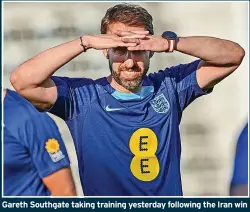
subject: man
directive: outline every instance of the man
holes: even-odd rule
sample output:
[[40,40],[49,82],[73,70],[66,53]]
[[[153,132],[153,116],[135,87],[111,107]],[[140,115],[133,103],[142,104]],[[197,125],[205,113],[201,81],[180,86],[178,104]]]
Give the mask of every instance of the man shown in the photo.
[[4,151],[4,196],[75,196],[76,192],[70,168],[70,164],[65,147],[57,127],[52,119],[45,113],[40,113],[27,101],[21,97],[16,92],[9,90],[3,90],[4,106],[4,129],[3,127],[4,137],[3,143]]
[[[11,81],[16,90],[41,110],[48,110],[65,120],[71,132],[76,148],[79,165],[79,171],[84,193],[88,196],[116,196],[145,195],[178,196],[182,195],[182,190],[180,172],[180,159],[181,149],[179,128],[182,112],[194,99],[211,91],[214,85],[233,72],[240,64],[244,56],[244,50],[237,44],[230,41],[209,37],[188,37],[178,38],[174,32],[165,32],[162,36],[154,35],[152,17],[144,8],[133,4],[119,4],[108,9],[101,23],[101,35],[85,35],[80,38],[45,51],[25,62],[15,69],[11,76]],[[58,69],[71,60],[82,53],[87,55],[88,49],[102,50],[109,63],[111,75],[95,80],[83,78],[51,77]],[[201,59],[193,62],[165,69],[147,76],[150,60],[154,52],[170,52],[175,50]]]
[[231,182],[230,191],[230,195],[233,196],[248,196],[248,149],[249,151],[248,144],[248,124],[246,124],[240,135],[237,143],[235,156],[234,167],[233,176]]

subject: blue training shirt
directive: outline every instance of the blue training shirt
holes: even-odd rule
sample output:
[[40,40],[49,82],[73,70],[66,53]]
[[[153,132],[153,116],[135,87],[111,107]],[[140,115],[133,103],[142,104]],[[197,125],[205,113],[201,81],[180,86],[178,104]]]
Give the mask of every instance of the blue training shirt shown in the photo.
[[142,91],[135,94],[125,94],[114,90],[108,82],[106,77],[95,80],[83,78],[51,77],[57,86],[58,98],[50,112],[64,119],[68,125],[74,141],[78,158],[79,172],[84,194],[88,196],[157,196],[182,196],[182,191],[180,169],[180,162],[181,148],[179,126],[183,110],[196,98],[207,93],[201,90],[197,83],[196,72],[199,60],[187,64],[183,64],[150,74],[143,79]]
[[13,91],[7,90],[4,100],[4,180],[4,196],[47,196],[51,194],[42,181],[43,178],[70,164],[65,147],[57,127],[53,120],[45,113],[40,113],[26,100]]
[[235,154],[234,169],[231,185],[239,185],[248,184],[248,141],[248,124],[246,124],[240,135],[238,140]]

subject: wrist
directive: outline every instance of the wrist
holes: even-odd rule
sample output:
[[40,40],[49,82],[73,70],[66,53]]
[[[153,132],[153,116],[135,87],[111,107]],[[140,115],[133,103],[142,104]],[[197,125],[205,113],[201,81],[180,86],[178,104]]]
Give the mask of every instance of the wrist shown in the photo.
[[85,52],[89,49],[91,48],[90,41],[89,43],[90,36],[89,35],[85,35],[81,37],[80,38],[80,44],[83,48],[84,53]]
[[173,52],[175,50],[176,44],[176,40],[167,40],[168,42],[168,49],[165,51],[169,52]]
[[167,47],[166,52],[174,52],[172,51],[176,50],[176,46],[178,41],[178,36],[176,35],[177,34],[171,31],[166,31],[164,32],[163,32],[162,36],[168,43],[168,49]]
[[181,37],[177,37],[174,44],[174,50],[177,50],[178,52],[178,45],[180,38]]
[[163,47],[164,51],[162,52],[168,52],[169,48],[169,41],[168,40],[163,38]]

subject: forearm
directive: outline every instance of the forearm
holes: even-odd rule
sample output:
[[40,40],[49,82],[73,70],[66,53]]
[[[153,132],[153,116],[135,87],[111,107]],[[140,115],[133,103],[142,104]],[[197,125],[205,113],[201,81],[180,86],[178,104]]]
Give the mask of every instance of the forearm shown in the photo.
[[35,87],[43,83],[47,79],[55,72],[61,67],[77,56],[83,52],[83,47],[80,45],[81,43],[79,38],[72,41],[49,49],[41,53],[25,62],[16,68],[13,72],[11,77],[14,82],[18,80],[22,87],[32,86]]
[[75,188],[65,188],[61,189],[63,188],[59,188],[57,189],[51,190],[50,193],[51,191],[51,196],[77,196],[77,193]]
[[211,37],[199,36],[195,36],[193,37],[183,37],[179,39],[179,41],[176,46],[176,50],[183,53],[199,58],[210,64],[218,66],[222,66],[226,65],[231,66],[240,64],[244,56],[244,49],[238,44],[234,42],[217,38]]
[[52,196],[74,196],[76,195],[76,191],[74,182],[71,171],[70,167],[65,167],[47,176],[42,179],[45,185],[51,193]]

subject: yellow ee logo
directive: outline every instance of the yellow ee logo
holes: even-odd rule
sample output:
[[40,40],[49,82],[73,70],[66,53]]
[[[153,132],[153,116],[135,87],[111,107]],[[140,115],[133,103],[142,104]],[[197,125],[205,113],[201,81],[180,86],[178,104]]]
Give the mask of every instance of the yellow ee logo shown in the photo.
[[135,155],[132,160],[130,164],[130,168],[133,175],[138,179],[145,182],[154,180],[158,175],[160,170],[160,168],[158,160],[155,154],[157,150],[158,144],[158,140],[156,135],[151,129],[147,128],[140,128],[133,133],[130,139],[129,145],[131,152]]

